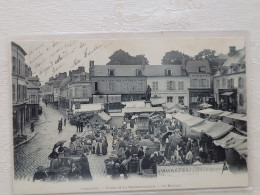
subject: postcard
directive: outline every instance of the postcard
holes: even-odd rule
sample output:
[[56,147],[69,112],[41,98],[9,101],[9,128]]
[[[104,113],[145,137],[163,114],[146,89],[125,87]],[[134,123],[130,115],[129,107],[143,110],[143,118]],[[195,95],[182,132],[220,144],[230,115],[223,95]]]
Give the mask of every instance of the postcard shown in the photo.
[[247,107],[246,84],[246,50],[245,37],[202,37],[137,38],[95,39],[56,40],[28,41],[19,40],[10,42],[11,54],[12,101],[13,139],[13,194],[42,194],[65,193],[100,192],[144,191],[187,189],[241,187],[248,187],[247,152]]

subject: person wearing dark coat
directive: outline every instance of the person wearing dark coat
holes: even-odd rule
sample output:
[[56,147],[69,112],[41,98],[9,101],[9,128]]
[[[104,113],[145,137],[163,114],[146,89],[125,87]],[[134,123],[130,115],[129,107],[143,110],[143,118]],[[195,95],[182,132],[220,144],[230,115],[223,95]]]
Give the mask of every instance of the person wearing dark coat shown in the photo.
[[68,180],[70,181],[74,181],[79,180],[81,174],[80,171],[76,166],[75,162],[74,161],[71,165],[71,168],[68,174]]
[[66,126],[66,118],[64,118],[64,126]]
[[80,132],[80,122],[77,118],[76,122],[77,132]]
[[105,155],[107,154],[107,150],[108,144],[106,137],[105,136],[102,142],[102,154]]
[[87,150],[84,150],[84,152],[81,158],[80,159],[81,171],[81,175],[83,180],[92,180],[92,176],[90,170],[89,162],[87,156]]
[[119,177],[121,173],[122,174],[123,174],[125,179],[127,179],[128,175],[127,176],[127,171],[126,167],[122,164],[122,159],[116,159],[114,162],[113,169],[112,178],[114,179]]
[[31,122],[31,128],[30,126],[31,132],[34,132],[34,122]]

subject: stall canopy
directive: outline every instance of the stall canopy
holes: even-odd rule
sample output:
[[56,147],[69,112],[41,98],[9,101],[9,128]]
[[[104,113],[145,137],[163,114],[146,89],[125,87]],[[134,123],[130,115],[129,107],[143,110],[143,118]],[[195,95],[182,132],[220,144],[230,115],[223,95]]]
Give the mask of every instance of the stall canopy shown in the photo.
[[154,105],[160,105],[165,104],[166,100],[162,98],[151,98],[151,104]]
[[247,141],[244,142],[239,145],[233,148],[242,156],[242,157],[247,158]]
[[232,126],[227,124],[220,121],[217,122],[211,127],[206,131],[206,134],[210,136],[214,139],[217,139],[223,136],[229,132],[235,127]]
[[104,109],[104,105],[102,104],[81,104],[79,109],[76,109],[74,104],[73,107],[73,109],[72,107],[74,113],[78,113],[91,112],[99,111]]
[[218,115],[218,116],[222,117],[227,116],[233,113],[226,111],[222,113]]
[[247,137],[236,134],[236,133],[231,132],[228,134],[223,138],[218,140],[214,140],[214,144],[217,146],[221,146],[223,148],[233,148],[237,147],[241,144],[247,140]]
[[224,112],[220,110],[208,109],[204,109],[206,110],[201,110],[196,112],[209,115],[218,115]]
[[241,114],[233,113],[227,116],[226,117],[231,119],[240,120],[246,121],[246,118],[245,114]]
[[191,132],[194,136],[195,137],[199,138],[201,135],[202,130],[204,132],[208,131],[215,123],[216,122],[212,122],[205,120],[204,122],[194,126],[191,128]]
[[174,115],[173,116],[173,117],[182,122],[186,121],[185,120],[193,118],[194,117],[188,114],[182,113],[178,113]]
[[226,96],[229,96],[233,94],[233,92],[226,92],[220,95]]
[[186,107],[180,104],[167,103],[162,105],[164,110],[167,112],[165,113],[174,113],[179,112],[185,109],[186,109]]
[[207,103],[203,103],[198,106],[204,108],[209,108],[213,106],[213,105]]
[[123,108],[122,113],[147,113],[158,112],[162,112],[163,110],[163,108],[161,107],[135,107],[137,108],[132,107],[130,108]]
[[110,116],[104,112],[100,112],[99,114],[98,112],[99,117],[104,121],[108,122],[111,118],[111,116]]

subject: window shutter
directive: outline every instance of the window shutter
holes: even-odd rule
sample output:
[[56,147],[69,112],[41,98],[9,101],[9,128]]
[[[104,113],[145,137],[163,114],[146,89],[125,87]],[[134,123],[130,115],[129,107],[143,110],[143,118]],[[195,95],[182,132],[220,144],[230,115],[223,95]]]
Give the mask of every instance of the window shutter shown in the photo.
[[170,81],[168,81],[167,84],[167,90],[170,90]]

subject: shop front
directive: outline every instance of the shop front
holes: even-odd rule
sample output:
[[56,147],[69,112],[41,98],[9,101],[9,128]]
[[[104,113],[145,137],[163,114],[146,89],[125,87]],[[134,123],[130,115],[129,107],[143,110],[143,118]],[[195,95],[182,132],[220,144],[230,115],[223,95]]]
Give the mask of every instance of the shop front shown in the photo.
[[237,102],[237,90],[235,89],[220,89],[218,90],[219,98],[219,107],[221,110],[228,111],[236,112]]

